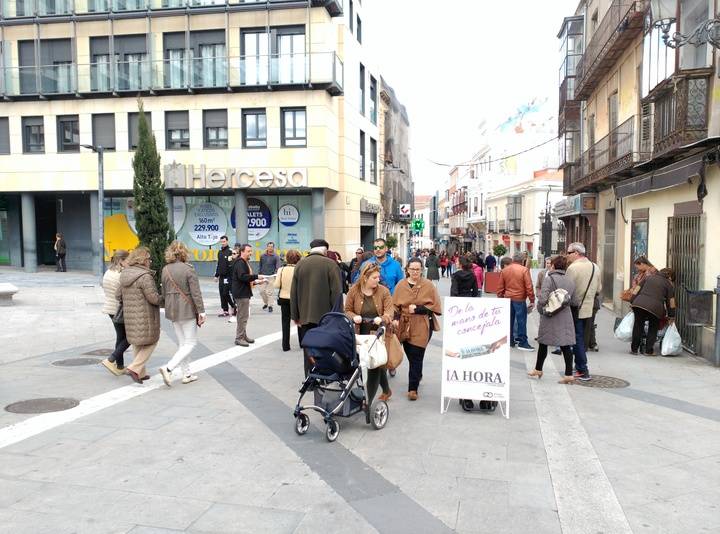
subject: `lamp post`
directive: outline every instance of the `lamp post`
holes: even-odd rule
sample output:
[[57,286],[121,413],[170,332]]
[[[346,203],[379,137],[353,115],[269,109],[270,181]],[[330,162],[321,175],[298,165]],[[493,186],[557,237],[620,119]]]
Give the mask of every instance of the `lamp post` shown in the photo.
[[83,144],[82,147],[93,151],[98,154],[98,220],[99,242],[99,261],[98,270],[101,280],[105,272],[104,257],[104,147],[98,146]]
[[671,48],[676,48],[688,44],[699,46],[708,43],[715,48],[720,48],[720,20],[716,18],[702,22],[689,34],[685,35],[675,31],[671,36],[670,31],[672,24],[676,22],[678,13],[677,0],[650,0],[651,8],[652,26],[662,29],[662,37],[665,45]]
[[549,196],[552,190],[552,186],[548,186],[548,190],[546,196],[546,203],[544,219],[542,223],[541,239],[542,243],[543,254],[545,258],[549,257],[552,246],[552,225],[551,208],[549,200]]

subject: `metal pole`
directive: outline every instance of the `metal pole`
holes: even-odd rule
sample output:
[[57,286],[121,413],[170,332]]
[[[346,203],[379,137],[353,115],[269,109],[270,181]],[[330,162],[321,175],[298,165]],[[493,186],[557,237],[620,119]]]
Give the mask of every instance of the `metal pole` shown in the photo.
[[98,155],[98,221],[100,253],[99,254],[99,270],[101,281],[105,271],[104,258],[105,251],[104,246],[104,149],[101,145],[96,148]]
[[715,323],[715,344],[714,349],[713,364],[716,366],[720,366],[720,276],[718,276],[715,290],[716,298]]

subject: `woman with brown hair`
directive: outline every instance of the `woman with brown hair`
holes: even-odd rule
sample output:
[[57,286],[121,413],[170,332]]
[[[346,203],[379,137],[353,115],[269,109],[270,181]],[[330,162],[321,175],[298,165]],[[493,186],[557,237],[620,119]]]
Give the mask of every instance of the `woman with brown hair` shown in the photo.
[[649,276],[658,272],[654,265],[650,262],[646,256],[639,256],[633,263],[633,264],[638,273],[633,278],[631,282],[630,288],[622,292],[621,296],[621,300],[631,302],[633,298],[638,292],[643,281]]
[[[359,280],[349,289],[344,310],[346,314],[355,324],[356,333],[363,335],[373,334],[382,325],[390,326],[394,315],[394,307],[392,301],[392,297],[388,288],[380,284],[380,268],[377,264],[369,263],[362,268]],[[392,394],[388,380],[385,365],[375,369],[368,369],[367,388],[367,404],[372,405],[379,383],[383,391],[378,400],[388,401]],[[386,330],[385,343],[387,347],[393,334]]]
[[131,251],[127,259],[127,267],[122,270],[120,277],[120,284],[116,293],[116,297],[123,307],[124,323],[128,341],[132,345],[134,356],[133,362],[127,367],[127,372],[134,382],[141,384],[143,380],[149,378],[146,373],[145,365],[157,345],[160,335],[160,318],[159,309],[163,302],[162,296],[158,293],[153,274],[150,268],[151,262],[150,251],[145,247],[141,246]]
[[435,316],[442,313],[440,296],[434,284],[422,276],[423,268],[422,261],[418,258],[411,258],[408,262],[407,269],[409,277],[399,282],[395,289],[393,296],[393,303],[400,320],[393,321],[399,340],[402,344],[409,362],[408,399],[417,401],[419,384],[422,378],[424,354],[433,332],[440,330],[439,321]]
[[101,362],[110,372],[117,376],[124,374],[124,354],[129,346],[126,335],[124,322],[117,322],[113,319],[118,310],[119,304],[115,297],[118,288],[120,284],[120,277],[121,273],[129,254],[127,250],[116,250],[111,259],[110,265],[103,277],[102,284],[105,297],[102,312],[110,317],[114,327],[116,335],[116,340],[115,347],[111,355],[106,359]]
[[291,322],[290,299],[294,270],[296,265],[301,260],[301,255],[299,251],[292,249],[285,254],[286,265],[280,268],[275,278],[274,287],[279,290],[277,302],[280,307],[281,311],[282,341],[282,350],[286,352],[291,350],[290,345],[290,330]]
[[658,272],[650,274],[644,279],[632,299],[631,305],[634,315],[634,322],[631,346],[631,353],[637,355],[642,342],[645,331],[645,323],[648,323],[647,335],[644,342],[646,356],[655,356],[654,348],[661,320],[666,314],[670,323],[674,321],[676,311],[674,282],[674,272],[667,267]]
[[192,374],[189,365],[190,360],[189,355],[197,344],[197,328],[205,322],[206,316],[197,274],[193,266],[188,263],[189,251],[184,243],[174,240],[167,248],[165,252],[166,265],[163,269],[161,277],[162,281],[162,291],[165,304],[165,317],[172,322],[178,342],[178,349],[169,362],[159,370],[166,385],[170,388],[172,372],[177,366],[181,367],[183,376],[182,383],[186,384],[196,381],[198,377]]

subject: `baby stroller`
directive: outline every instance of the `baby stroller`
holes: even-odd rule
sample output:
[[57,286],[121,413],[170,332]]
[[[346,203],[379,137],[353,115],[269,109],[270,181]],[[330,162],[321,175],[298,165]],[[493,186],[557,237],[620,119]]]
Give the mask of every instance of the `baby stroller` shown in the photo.
[[[326,425],[325,437],[330,442],[335,441],[339,434],[339,425],[334,417],[350,417],[362,411],[365,415],[366,422],[378,430],[386,425],[390,413],[386,401],[376,401],[369,407],[366,397],[362,368],[356,345],[354,323],[343,313],[329,312],[322,317],[317,327],[310,330],[304,336],[302,345],[314,360],[313,367],[299,390],[300,396],[294,411],[296,434],[302,435],[306,434],[310,423],[306,410],[314,410],[322,415]],[[311,391],[314,395],[314,404],[305,406],[301,404],[304,394]],[[375,336],[375,343],[383,343],[385,330],[382,326]]]

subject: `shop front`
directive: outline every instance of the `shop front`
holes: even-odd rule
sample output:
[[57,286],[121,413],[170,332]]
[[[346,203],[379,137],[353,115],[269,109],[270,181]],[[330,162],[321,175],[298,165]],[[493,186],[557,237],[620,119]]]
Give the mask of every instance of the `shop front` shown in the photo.
[[597,261],[598,225],[598,199],[595,193],[584,193],[578,195],[567,197],[555,204],[553,213],[563,222],[565,229],[565,239],[566,245],[575,242],[580,242],[584,244],[589,258],[593,261]]

